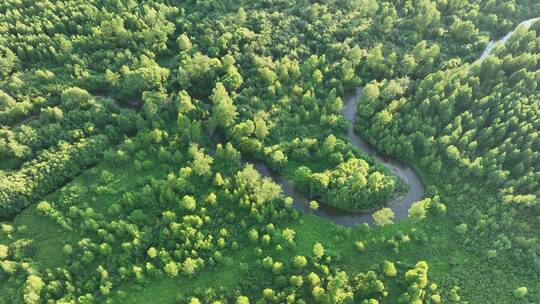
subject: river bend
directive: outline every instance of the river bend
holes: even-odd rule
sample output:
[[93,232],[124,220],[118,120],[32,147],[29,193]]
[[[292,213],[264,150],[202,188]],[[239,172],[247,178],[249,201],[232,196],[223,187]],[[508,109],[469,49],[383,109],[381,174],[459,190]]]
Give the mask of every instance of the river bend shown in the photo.
[[[347,132],[347,137],[350,144],[357,147],[383,165],[393,174],[398,176],[406,182],[410,189],[406,194],[388,201],[385,206],[393,210],[395,215],[394,220],[408,217],[408,210],[413,203],[424,198],[425,194],[425,189],[421,180],[414,170],[406,164],[389,156],[379,154],[377,150],[354,133],[354,123],[357,116],[357,104],[362,88],[358,87],[355,91],[345,96],[343,114],[346,119],[350,122]],[[309,207],[309,200],[306,195],[298,190],[295,186],[293,182],[278,174],[270,170],[268,166],[262,162],[256,161],[253,166],[264,176],[270,177],[281,186],[285,195],[293,198],[293,208],[306,213],[311,213],[321,217],[326,218],[337,224],[348,227],[366,223],[370,225],[374,222],[372,216],[374,212],[379,209],[363,212],[353,212],[336,209],[321,203],[318,210],[311,210]],[[510,32],[499,40],[489,42],[482,54],[475,63],[479,63],[489,55],[490,55],[497,45],[504,44],[521,27],[529,28],[535,21],[540,20],[540,16],[523,21]]]

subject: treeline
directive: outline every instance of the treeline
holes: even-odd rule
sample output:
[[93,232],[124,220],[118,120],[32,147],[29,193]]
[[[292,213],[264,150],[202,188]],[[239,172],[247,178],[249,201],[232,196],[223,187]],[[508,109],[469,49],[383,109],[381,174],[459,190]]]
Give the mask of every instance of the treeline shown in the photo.
[[85,170],[88,166],[99,160],[101,153],[110,146],[110,142],[105,135],[93,137],[95,138],[84,139],[72,145],[60,143],[58,147],[49,151],[26,165],[19,170],[13,173],[9,173],[1,172],[2,183],[0,187],[0,215],[5,218],[16,214],[37,199],[54,190],[59,186],[68,181]]
[[57,107],[49,107],[42,110],[38,117],[27,123],[16,127],[13,132],[9,129],[0,131],[0,142],[3,146],[0,150],[0,158],[4,164],[11,163],[7,169],[0,171],[2,182],[0,189],[0,217],[4,218],[11,217],[44,195],[53,191],[99,161],[107,150],[126,135],[132,135],[142,128],[145,124],[141,117],[132,111],[123,110],[112,100],[96,100],[87,92],[79,88],[68,88],[61,95],[61,104]]
[[[13,128],[0,131],[0,142],[2,147],[0,151],[0,159],[17,160],[20,164],[35,157],[37,152],[47,148],[59,141],[65,141],[69,143],[97,133],[106,133],[110,138],[115,139],[119,138],[121,134],[133,133],[137,128],[142,126],[141,118],[128,111],[122,112],[121,108],[114,100],[95,99],[87,92],[78,88],[69,88],[61,96],[61,101],[58,106],[43,108],[38,115],[26,123]],[[111,114],[121,114],[116,116]]]

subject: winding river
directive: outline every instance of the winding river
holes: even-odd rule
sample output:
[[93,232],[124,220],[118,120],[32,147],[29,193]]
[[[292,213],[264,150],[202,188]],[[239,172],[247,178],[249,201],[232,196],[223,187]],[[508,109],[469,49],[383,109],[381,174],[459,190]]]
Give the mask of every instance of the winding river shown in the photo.
[[[395,212],[395,219],[400,219],[408,216],[408,210],[412,203],[422,199],[425,193],[425,189],[418,175],[409,167],[405,164],[392,158],[386,156],[380,155],[374,147],[370,145],[355,134],[353,127],[356,116],[357,102],[362,90],[359,86],[355,91],[345,96],[344,103],[343,115],[350,123],[347,132],[347,137],[349,142],[371,156],[377,161],[384,165],[389,171],[403,179],[409,186],[409,190],[407,194],[396,198],[385,204]],[[365,223],[372,225],[373,221],[372,215],[376,210],[361,212],[354,212],[341,210],[322,204],[316,211],[309,209],[309,200],[305,194],[299,191],[295,186],[293,182],[278,174],[272,171],[264,163],[257,161],[253,165],[263,176],[270,177],[281,186],[285,195],[293,198],[293,208],[306,213],[310,213],[328,219],[337,224],[348,227]]]
[[[362,88],[358,87],[355,91],[345,96],[343,114],[346,119],[350,122],[347,132],[347,137],[349,141],[353,146],[357,147],[383,165],[391,172],[401,178],[408,184],[409,190],[406,195],[395,198],[386,203],[386,207],[392,209],[395,214],[394,220],[405,218],[408,216],[408,210],[413,203],[424,198],[425,190],[421,180],[414,170],[406,164],[391,157],[379,154],[375,148],[360,138],[354,131],[354,123],[356,118],[357,104]],[[263,176],[270,177],[281,186],[285,195],[293,198],[293,208],[306,213],[310,213],[327,219],[337,224],[347,227],[365,223],[371,225],[374,223],[372,216],[376,210],[361,212],[353,212],[336,209],[321,203],[319,209],[314,211],[309,208],[309,200],[306,196],[296,188],[293,182],[278,174],[272,171],[263,162],[257,161],[253,165]],[[522,22],[512,31],[499,40],[489,42],[481,56],[475,63],[481,62],[484,59],[493,51],[496,46],[507,41],[518,28],[525,27],[530,27],[536,20],[540,20],[540,16]]]

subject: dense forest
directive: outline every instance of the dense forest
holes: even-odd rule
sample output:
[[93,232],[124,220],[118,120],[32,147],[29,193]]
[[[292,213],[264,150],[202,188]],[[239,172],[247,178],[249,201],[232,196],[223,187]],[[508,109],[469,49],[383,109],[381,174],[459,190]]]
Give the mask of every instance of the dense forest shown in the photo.
[[[422,79],[410,93],[407,87],[402,87],[402,94],[390,97],[381,94],[394,80],[375,81],[367,85],[359,105],[358,129],[381,150],[416,163],[435,185],[455,195],[457,208],[455,215],[465,221],[475,233],[470,238],[489,236],[491,243],[486,255],[493,256],[505,251],[530,265],[540,266],[540,246],[536,237],[539,226],[538,213],[540,190],[540,139],[538,132],[540,102],[537,88],[540,71],[539,58],[540,22],[535,22],[530,29],[520,27],[506,43],[496,47],[496,51],[481,61],[435,72]],[[481,190],[482,199],[472,204],[466,196],[476,196]],[[468,206],[458,211],[463,204]]]
[[[33,1],[5,0],[0,5],[0,303],[497,303],[537,303],[540,299],[540,132],[540,18],[540,4],[533,0],[327,0],[323,1],[243,0],[147,0]],[[412,200],[412,191],[423,198]]]

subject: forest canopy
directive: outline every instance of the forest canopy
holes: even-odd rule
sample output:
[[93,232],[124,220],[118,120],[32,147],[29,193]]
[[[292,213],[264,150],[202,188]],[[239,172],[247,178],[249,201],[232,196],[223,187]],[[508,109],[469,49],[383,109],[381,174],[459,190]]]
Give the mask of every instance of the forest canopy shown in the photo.
[[30,1],[8,0],[0,2],[0,302],[12,303],[408,303],[537,303],[540,299],[540,246],[537,232],[540,227],[540,95],[540,20],[540,4],[531,0],[336,0],[318,1],[106,0]]

